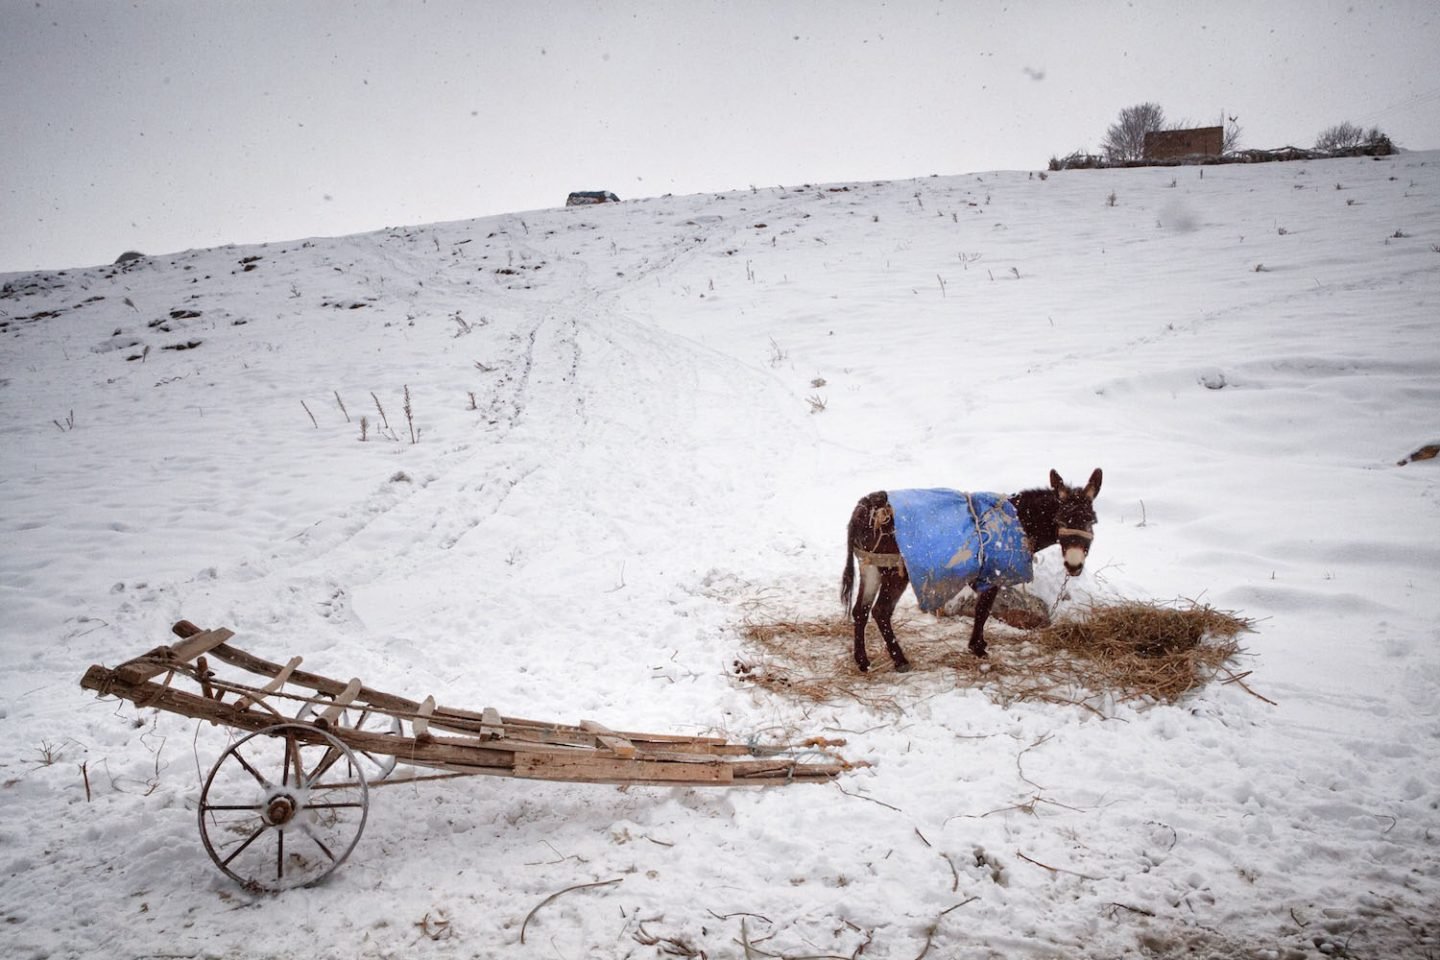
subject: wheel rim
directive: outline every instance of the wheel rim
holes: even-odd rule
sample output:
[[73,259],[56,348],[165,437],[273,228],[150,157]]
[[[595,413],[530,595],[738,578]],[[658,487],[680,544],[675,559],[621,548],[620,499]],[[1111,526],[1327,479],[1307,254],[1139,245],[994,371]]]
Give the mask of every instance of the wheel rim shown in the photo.
[[[404,733],[400,717],[372,710],[367,707],[352,706],[343,708],[335,722],[335,727],[369,733],[400,736]],[[367,783],[375,783],[388,777],[397,765],[397,756],[390,754],[378,754],[360,750],[353,750],[354,759],[362,771]],[[296,722],[313,725],[324,706],[306,702],[296,714]]]
[[333,735],[307,724],[291,723],[270,727],[243,737],[221,754],[202,788],[198,812],[201,837],[207,853],[222,872],[252,891],[277,891],[321,882],[344,862],[360,838],[368,813],[368,788],[364,772],[350,749]]

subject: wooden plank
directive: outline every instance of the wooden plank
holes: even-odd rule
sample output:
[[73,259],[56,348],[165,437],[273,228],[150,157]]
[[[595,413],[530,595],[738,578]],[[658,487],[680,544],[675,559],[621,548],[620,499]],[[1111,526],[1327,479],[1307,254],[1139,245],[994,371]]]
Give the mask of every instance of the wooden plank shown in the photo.
[[619,757],[629,759],[636,757],[637,750],[634,743],[595,721],[587,720],[582,720],[580,724],[581,729],[594,734],[599,743]]
[[482,712],[481,725],[479,735],[482,739],[493,740],[505,738],[506,733],[504,725],[498,711],[491,707],[485,707]]
[[829,781],[848,768],[845,763],[838,761],[825,762],[821,761],[802,762],[797,760],[740,760],[729,763],[736,784],[777,785],[795,782]]
[[216,630],[203,631],[171,647],[161,647],[116,668],[129,682],[143,682],[211,651],[233,637],[233,632],[223,627]]
[[218,628],[200,633],[171,647],[174,659],[181,662],[188,662],[233,638],[234,632],[226,628]]
[[326,726],[334,726],[345,708],[355,700],[362,688],[361,680],[357,677],[351,679],[345,689],[335,696],[333,703],[322,712],[319,718]]
[[183,619],[172,625],[172,633],[181,638],[185,639],[203,631],[198,626],[187,620]]
[[729,764],[722,762],[676,763],[642,760],[625,760],[577,751],[561,753],[517,753],[514,758],[513,775],[521,778],[583,782],[615,783],[719,785],[732,783],[733,778]]
[[280,689],[302,661],[302,657],[297,655],[291,658],[281,670],[257,692],[241,698],[235,703],[238,709],[247,709],[251,706],[264,700],[266,696]]
[[414,736],[419,740],[429,736],[429,726],[430,718],[434,712],[436,705],[433,695],[427,695],[417,711],[412,723]]

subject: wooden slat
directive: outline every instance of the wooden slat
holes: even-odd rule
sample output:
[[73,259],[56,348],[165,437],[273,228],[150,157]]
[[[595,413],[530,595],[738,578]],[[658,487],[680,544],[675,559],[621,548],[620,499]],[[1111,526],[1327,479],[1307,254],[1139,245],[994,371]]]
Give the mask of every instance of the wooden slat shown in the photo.
[[335,696],[334,702],[322,712],[319,719],[323,720],[328,725],[335,725],[344,709],[355,700],[362,688],[361,682],[358,677],[351,679],[345,689]]
[[117,672],[121,672],[129,682],[143,682],[211,651],[233,637],[233,631],[223,628],[198,633],[174,646],[157,648],[143,657],[117,667]]
[[846,764],[838,761],[828,762],[802,762],[795,760],[740,760],[729,763],[736,784],[772,785],[794,782],[812,782],[832,779],[846,769]]
[[581,729],[594,734],[599,743],[619,757],[627,759],[635,757],[637,750],[634,743],[595,721],[587,720],[582,720],[580,724]]
[[239,709],[247,709],[251,706],[264,700],[266,696],[277,691],[284,685],[303,659],[298,655],[291,658],[281,670],[258,691],[239,699],[236,705]]
[[173,659],[180,662],[188,662],[224,643],[234,636],[234,632],[226,628],[218,628],[213,630],[205,631],[191,638],[171,647]]
[[481,726],[479,734],[482,739],[493,740],[505,738],[506,732],[502,719],[498,711],[491,707],[487,707],[482,710]]
[[433,695],[427,695],[417,711],[412,723],[414,735],[418,740],[429,736],[429,718],[433,715],[436,705]]
[[733,779],[729,765],[722,762],[676,763],[642,760],[624,760],[575,751],[562,754],[528,753],[515,755],[512,775],[523,778],[583,782],[717,785],[731,783]]

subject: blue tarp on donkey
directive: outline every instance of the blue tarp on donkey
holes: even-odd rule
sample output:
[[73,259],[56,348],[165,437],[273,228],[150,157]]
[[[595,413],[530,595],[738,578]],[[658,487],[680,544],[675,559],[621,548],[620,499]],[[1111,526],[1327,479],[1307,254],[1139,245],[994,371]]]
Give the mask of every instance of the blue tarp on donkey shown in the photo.
[[968,493],[946,489],[887,490],[888,502],[893,509],[895,534],[916,599],[924,612],[935,612],[968,585],[978,589],[1028,582],[1032,579],[1032,557],[1013,505],[1003,493]]

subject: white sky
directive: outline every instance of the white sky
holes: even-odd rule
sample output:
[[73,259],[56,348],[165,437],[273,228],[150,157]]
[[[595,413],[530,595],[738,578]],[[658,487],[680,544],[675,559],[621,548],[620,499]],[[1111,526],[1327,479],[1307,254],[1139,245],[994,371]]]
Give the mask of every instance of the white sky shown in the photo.
[[882,179],[1000,169],[1042,169],[1051,156],[1096,146],[1122,107],[1158,101],[1171,119],[1213,125],[1224,111],[1239,118],[1243,146],[1311,145],[1321,129],[1344,120],[1381,127],[1405,148],[1440,149],[1440,3],[1279,0],[1228,2],[783,2],[566,2],[219,0],[0,0],[0,272],[104,264],[129,248],[157,255],[193,247],[328,235],[560,205],[573,189],[610,189],[625,198],[810,182]]

